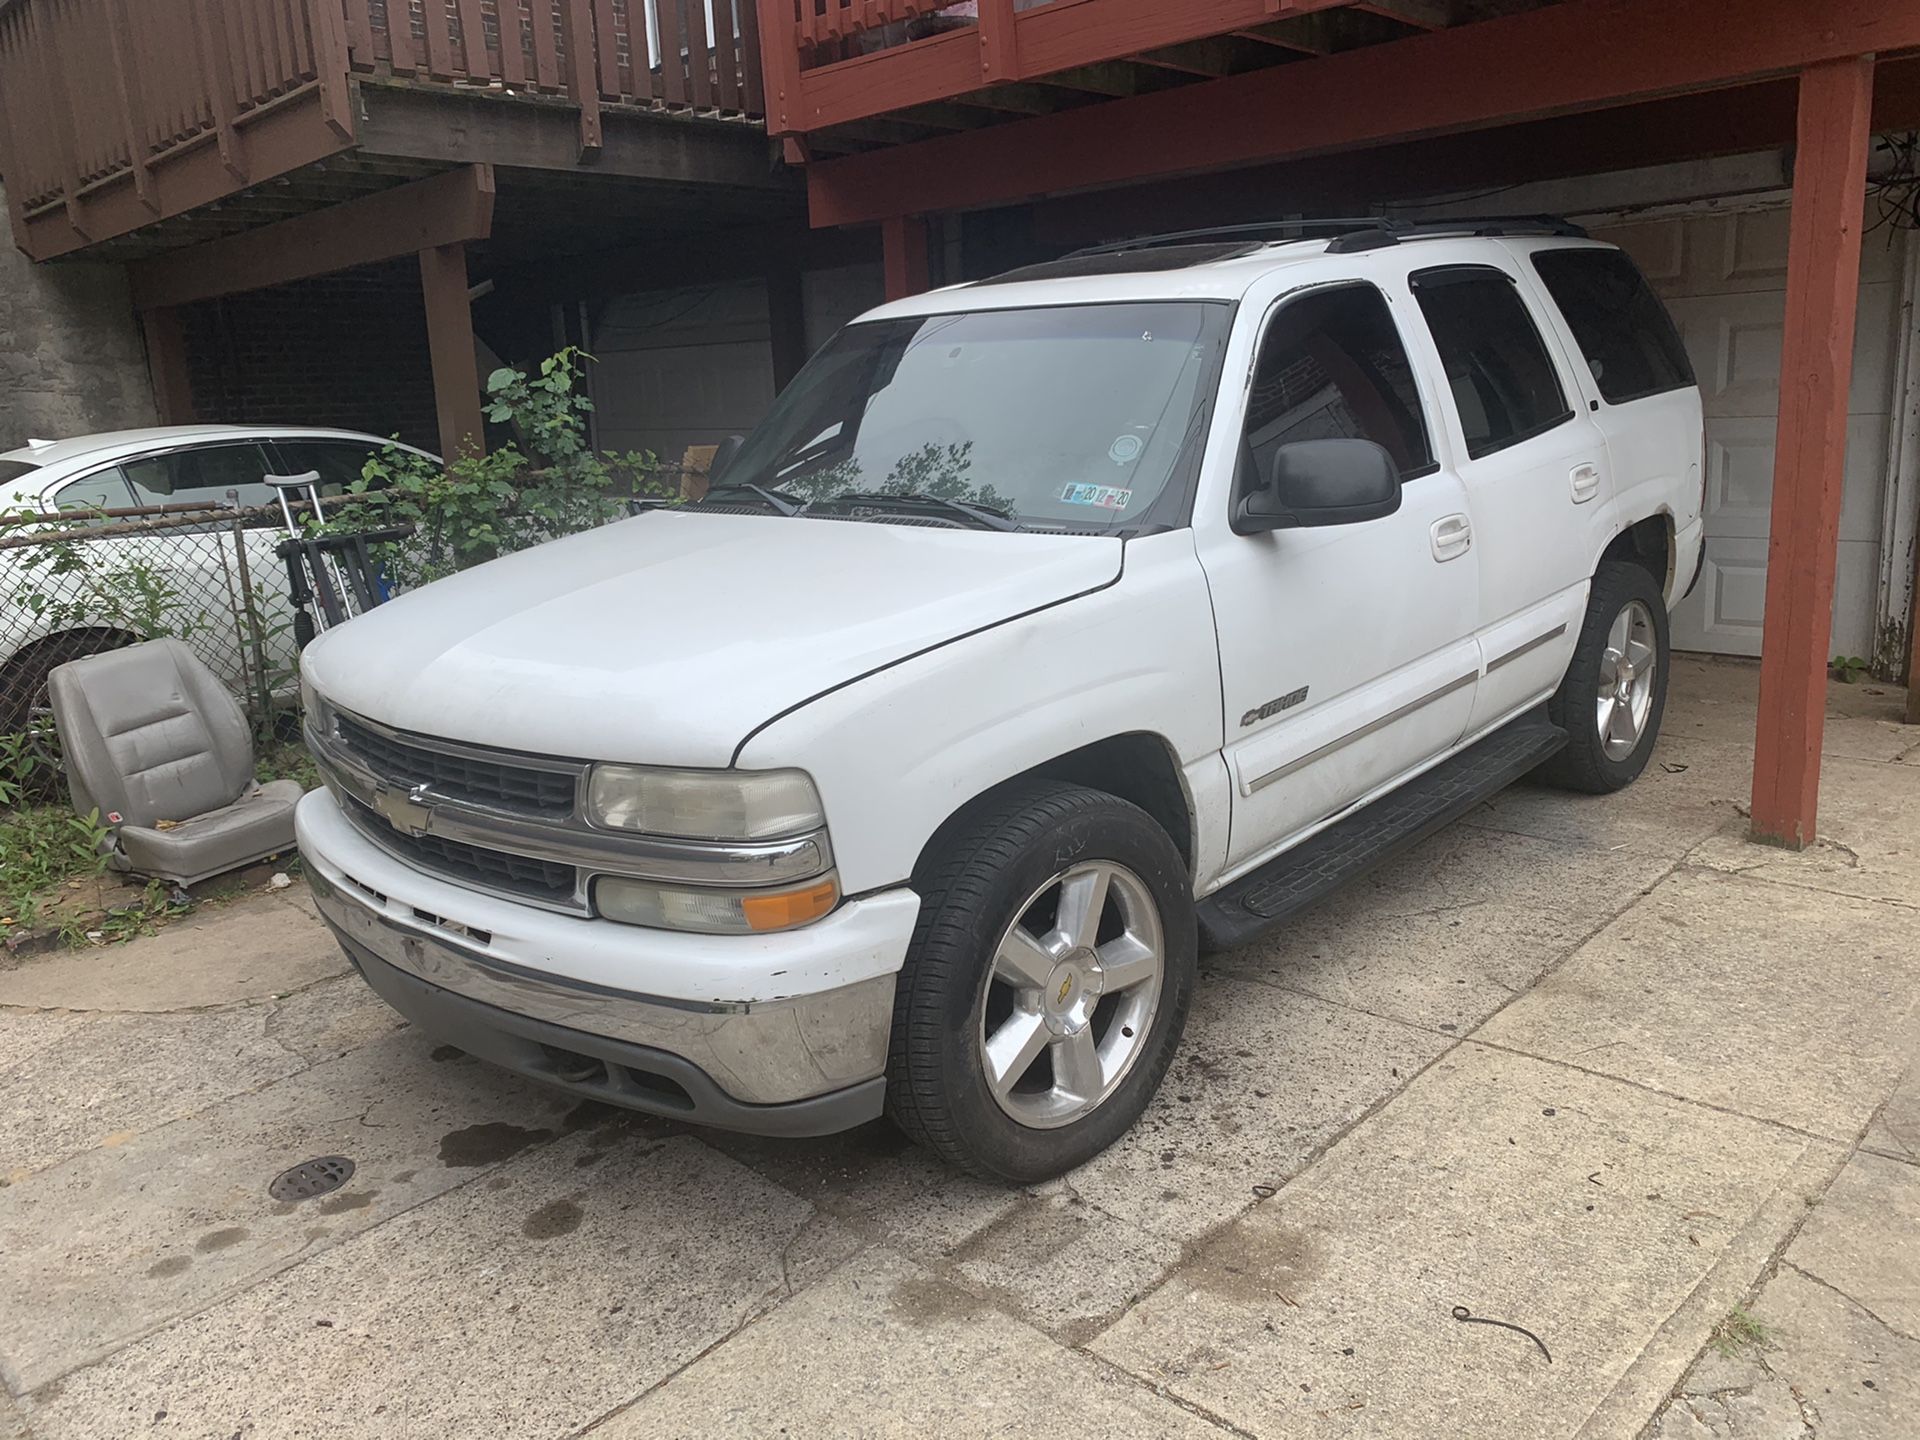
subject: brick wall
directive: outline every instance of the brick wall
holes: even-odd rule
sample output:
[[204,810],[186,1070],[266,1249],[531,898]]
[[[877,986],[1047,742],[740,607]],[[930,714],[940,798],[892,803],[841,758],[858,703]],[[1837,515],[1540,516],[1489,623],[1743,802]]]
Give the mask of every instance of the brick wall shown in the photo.
[[[13,247],[10,237],[0,233],[0,452],[17,447],[30,438],[57,438],[155,423],[155,408],[145,358],[122,266],[66,262],[36,265]],[[5,213],[5,191],[0,187],[0,216]]]
[[418,265],[412,257],[196,304],[183,310],[182,322],[196,416],[203,423],[333,425],[401,439],[437,450],[438,430]]

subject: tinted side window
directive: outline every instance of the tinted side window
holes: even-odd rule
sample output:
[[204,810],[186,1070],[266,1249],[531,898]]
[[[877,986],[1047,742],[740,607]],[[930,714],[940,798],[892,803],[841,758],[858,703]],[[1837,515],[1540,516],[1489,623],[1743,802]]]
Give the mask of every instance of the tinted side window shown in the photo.
[[1623,252],[1597,249],[1571,249],[1536,252],[1531,261],[1577,340],[1604,399],[1617,404],[1692,385],[1695,379],[1685,349],[1668,313],[1631,260]]
[[1414,290],[1433,336],[1461,419],[1470,457],[1479,458],[1559,425],[1572,416],[1545,344],[1512,279],[1492,268],[1460,266],[1417,272],[1412,278]]
[[356,442],[323,440],[305,441],[276,440],[273,444],[281,465],[280,474],[293,475],[316,471],[320,474],[321,494],[326,497],[339,495],[361,479],[364,465],[381,447]]
[[122,466],[142,505],[225,500],[230,492],[237,492],[240,505],[248,507],[276,504],[274,493],[261,477],[273,470],[263,447],[249,442],[177,451],[126,462]]
[[[118,468],[110,467],[62,485],[52,496],[52,505],[59,510],[127,507],[136,503]],[[93,523],[108,523],[103,518]]]
[[1432,469],[1433,457],[1411,364],[1384,297],[1370,285],[1354,285],[1309,294],[1285,303],[1274,317],[1261,344],[1248,407],[1246,437],[1265,471],[1269,451],[1288,442],[1332,438],[1360,438],[1378,443],[1390,453],[1405,479]]

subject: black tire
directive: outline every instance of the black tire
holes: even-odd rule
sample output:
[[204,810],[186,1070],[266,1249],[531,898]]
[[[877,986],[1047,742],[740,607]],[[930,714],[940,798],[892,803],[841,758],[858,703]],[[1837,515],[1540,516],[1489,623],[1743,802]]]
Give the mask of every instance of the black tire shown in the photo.
[[[1154,1095],[1172,1059],[1190,1004],[1197,968],[1197,935],[1188,871],[1168,834],[1140,808],[1102,792],[1052,781],[1013,786],[976,805],[951,825],[915,880],[923,903],[895,999],[887,1088],[889,1114],[906,1134],[958,1169],[998,1183],[1029,1184],[1056,1176],[1098,1155],[1131,1127]],[[1007,1113],[989,1087],[980,1044],[993,978],[993,955],[1009,926],[1026,913],[1026,902],[1063,871],[1095,860],[1125,867],[1157,909],[1162,956],[1158,998],[1123,1077],[1088,1113],[1050,1128],[1032,1128]]]
[[[1671,665],[1668,614],[1662,590],[1650,572],[1638,564],[1608,560],[1600,565],[1593,580],[1582,630],[1565,678],[1548,706],[1551,719],[1569,733],[1569,745],[1536,772],[1541,781],[1574,791],[1596,794],[1615,792],[1636,780],[1649,761],[1663,717]],[[1648,709],[1630,752],[1610,755],[1599,726],[1598,715],[1611,633],[1622,615],[1637,608],[1651,626],[1655,659]]]
[[52,669],[70,661],[135,644],[136,637],[122,632],[101,628],[68,631],[42,638],[21,649],[0,670],[0,733],[25,729],[33,715],[48,708],[48,680]]

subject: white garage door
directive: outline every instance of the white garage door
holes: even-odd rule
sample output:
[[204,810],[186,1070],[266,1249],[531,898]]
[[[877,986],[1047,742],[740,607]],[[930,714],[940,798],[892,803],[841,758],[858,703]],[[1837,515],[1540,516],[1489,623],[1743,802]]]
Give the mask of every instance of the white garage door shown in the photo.
[[[1780,208],[1659,219],[1594,231],[1632,254],[1671,309],[1696,368],[1704,403],[1708,446],[1705,565],[1699,584],[1673,615],[1675,648],[1744,655],[1760,653],[1785,300],[1789,211]],[[1864,656],[1872,655],[1877,575],[1895,369],[1899,255],[1881,232],[1867,237],[1863,253],[1831,651]]]

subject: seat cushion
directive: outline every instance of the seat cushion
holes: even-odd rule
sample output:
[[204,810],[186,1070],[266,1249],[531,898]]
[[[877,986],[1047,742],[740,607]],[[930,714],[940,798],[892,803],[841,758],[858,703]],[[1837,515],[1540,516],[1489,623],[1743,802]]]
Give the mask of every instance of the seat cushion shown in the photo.
[[253,788],[236,802],[165,829],[124,824],[119,830],[120,856],[116,858],[117,867],[187,885],[294,847],[294,808],[303,792],[297,781],[281,780]]
[[182,642],[168,638],[91,656],[55,667],[49,678],[51,700],[65,755],[75,809],[82,815],[97,807],[104,816],[117,815],[129,826],[153,827],[157,821],[186,821],[236,802],[253,784],[252,745],[243,713],[209,669]]

